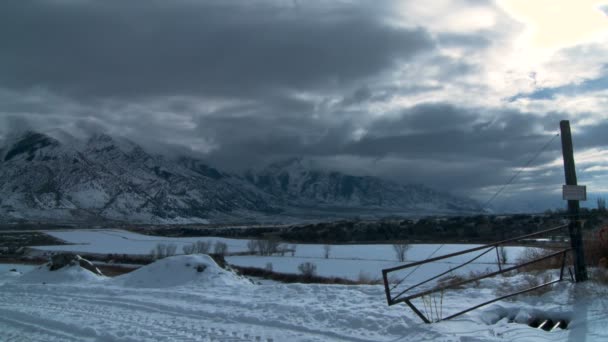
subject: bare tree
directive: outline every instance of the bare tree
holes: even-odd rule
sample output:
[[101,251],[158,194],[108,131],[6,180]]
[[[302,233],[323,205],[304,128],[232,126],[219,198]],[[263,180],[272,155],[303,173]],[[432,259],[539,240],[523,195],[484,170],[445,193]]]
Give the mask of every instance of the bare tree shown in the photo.
[[227,254],[228,248],[227,244],[223,242],[217,240],[214,246],[214,253],[220,255],[224,256]]
[[187,255],[194,254],[195,252],[196,247],[195,244],[191,244],[189,245],[184,245],[182,248],[183,254]]
[[508,260],[508,254],[506,249],[504,246],[500,246],[499,249],[500,260],[499,260],[502,265],[506,264]]
[[291,251],[291,256],[294,257],[295,255],[295,251],[296,253],[297,246],[296,244],[292,244],[291,246],[290,253]]
[[598,211],[606,211],[606,200],[603,198],[597,198],[597,207]]
[[404,263],[407,250],[409,250],[410,246],[408,243],[404,242],[400,242],[392,245],[394,250],[396,254],[397,260]]
[[152,259],[161,259],[166,257],[175,255],[176,253],[177,247],[175,244],[171,244],[167,245],[162,243],[158,243],[150,252],[150,255]]
[[259,245],[258,240],[252,240],[254,239],[247,241],[247,247],[250,254],[254,255],[259,249]]
[[324,248],[324,256],[327,260],[329,258],[331,250],[331,245],[327,244],[325,244],[323,248]]
[[277,252],[281,255],[279,256],[285,256],[285,254],[288,248],[286,244],[279,244]]
[[166,246],[165,257],[173,256],[176,254],[177,246],[174,244],[170,244]]
[[271,255],[277,252],[280,243],[276,240],[272,239],[266,239],[262,240],[258,240],[258,249],[260,253],[260,255]]
[[301,273],[303,275],[310,278],[316,274],[316,266],[314,263],[308,262],[304,262],[306,263],[301,263],[298,267],[298,269]]
[[196,253],[203,254],[208,254],[211,247],[211,241],[197,241],[196,244]]
[[198,241],[195,243],[190,244],[192,245],[186,245],[182,247],[183,253],[186,254],[196,254],[194,253],[203,254],[208,254],[211,245],[211,241]]

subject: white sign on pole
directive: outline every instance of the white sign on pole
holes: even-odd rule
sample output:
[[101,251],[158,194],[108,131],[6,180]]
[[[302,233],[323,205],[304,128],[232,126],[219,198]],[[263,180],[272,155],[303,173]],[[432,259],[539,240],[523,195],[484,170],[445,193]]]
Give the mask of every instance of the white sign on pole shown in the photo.
[[563,185],[563,199],[565,200],[569,200],[586,201],[587,198],[586,193],[586,186],[574,185]]

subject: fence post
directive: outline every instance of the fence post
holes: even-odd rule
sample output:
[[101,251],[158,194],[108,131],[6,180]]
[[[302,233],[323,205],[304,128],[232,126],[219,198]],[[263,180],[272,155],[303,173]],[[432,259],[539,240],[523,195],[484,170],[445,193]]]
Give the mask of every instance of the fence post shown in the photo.
[[[581,229],[579,218],[579,200],[568,200],[568,212],[570,217],[569,230],[571,245],[574,251],[574,262],[575,278],[576,282],[581,282],[588,279],[583,248]],[[566,185],[577,185],[577,179],[573,153],[573,148],[571,135],[570,124],[568,120],[562,120],[560,123],[561,139]]]

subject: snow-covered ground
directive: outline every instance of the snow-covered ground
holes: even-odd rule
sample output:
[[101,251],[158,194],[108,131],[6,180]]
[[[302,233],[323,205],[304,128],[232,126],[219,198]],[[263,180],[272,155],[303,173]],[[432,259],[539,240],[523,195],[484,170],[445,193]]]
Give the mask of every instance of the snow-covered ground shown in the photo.
[[159,243],[176,245],[178,254],[182,252],[182,247],[201,240],[214,242],[219,241],[226,243],[230,252],[245,251],[247,241],[243,240],[210,237],[194,238],[178,238],[151,236],[121,230],[103,229],[97,229],[94,230],[45,231],[45,233],[71,244],[72,245],[42,246],[37,246],[36,249],[51,251],[68,251],[105,254],[109,253],[118,254],[147,255]]
[[[231,256],[226,258],[229,263],[241,266],[251,266],[263,268],[270,262],[274,271],[286,273],[298,273],[298,265],[304,262],[313,262],[317,267],[317,274],[323,276],[334,276],[356,280],[361,275],[371,278],[381,278],[381,269],[403,264],[396,260],[396,256],[392,246],[383,244],[345,245],[334,245],[330,247],[329,259],[324,258],[324,245],[316,244],[298,244],[293,258],[289,252],[282,256]],[[72,230],[70,231],[53,231],[48,234],[72,244],[68,245],[34,247],[38,249],[48,251],[70,251],[106,254],[110,253],[147,254],[159,243],[176,245],[178,254],[182,252],[182,247],[197,241],[223,242],[227,244],[229,253],[242,252],[247,251],[247,240],[211,237],[189,238],[172,238],[143,235],[121,230]],[[441,255],[463,250],[478,246],[465,244],[413,244],[406,254],[406,261],[424,260],[432,255]],[[447,259],[442,262],[420,267],[407,280],[413,282],[421,280],[440,269],[446,270],[475,256],[477,254],[469,254]],[[495,251],[492,251],[457,272],[466,273],[497,269]],[[514,261],[524,249],[523,247],[507,247],[508,260]]]
[[[169,257],[118,278],[99,277],[75,267],[49,272],[43,266],[21,276],[0,275],[4,283],[0,288],[0,341],[129,341],[444,341],[608,341],[607,317],[608,305],[608,290],[592,283],[580,285],[560,282],[555,290],[540,297],[520,297],[516,302],[500,302],[452,320],[428,325],[421,322],[405,305],[387,307],[382,286],[374,285],[355,286],[286,284],[257,285],[219,268],[207,256]],[[484,281],[476,288],[448,291],[443,297],[441,309],[446,314],[463,309],[472,304],[494,297],[496,289],[502,281],[513,285],[524,280],[522,275],[505,279],[497,278]],[[509,321],[523,321],[541,314],[548,318],[569,320],[569,329],[547,332]]]
[[37,267],[35,265],[17,264],[4,264],[0,263],[0,274],[7,272],[12,269],[16,269],[18,271],[22,273],[29,271]]

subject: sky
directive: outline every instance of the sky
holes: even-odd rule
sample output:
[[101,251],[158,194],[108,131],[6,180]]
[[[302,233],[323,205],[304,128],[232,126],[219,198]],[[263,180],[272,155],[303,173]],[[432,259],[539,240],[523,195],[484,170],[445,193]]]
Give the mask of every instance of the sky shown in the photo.
[[156,152],[197,154],[213,165],[234,172],[284,158],[303,157],[324,167],[361,175],[378,176],[404,183],[417,183],[486,201],[517,172],[522,172],[496,199],[496,205],[526,208],[566,205],[561,199],[561,186],[564,182],[558,121],[571,121],[579,184],[587,185],[590,197],[608,195],[608,0],[436,0],[432,1],[262,0],[241,1],[227,0],[38,0],[24,1],[0,1],[0,140],[27,129],[44,130],[60,129],[78,135],[102,132],[126,137]]

